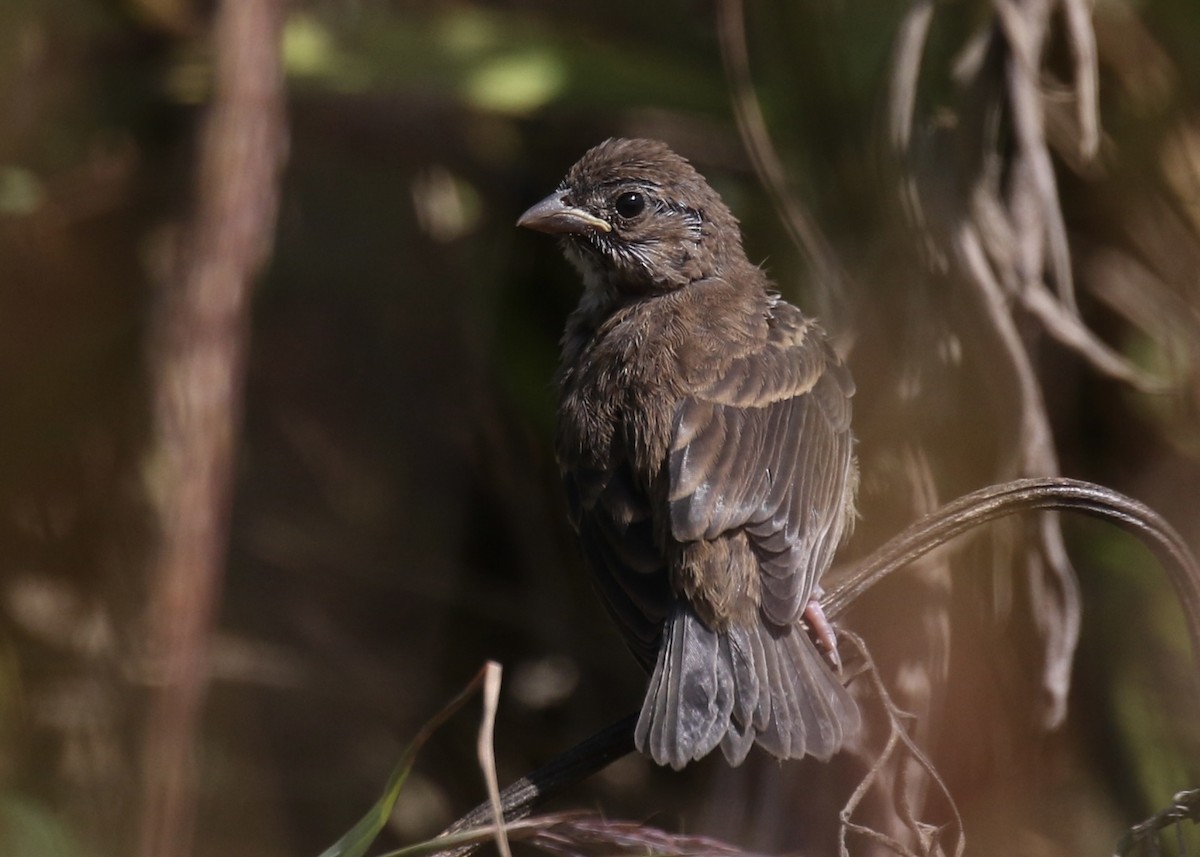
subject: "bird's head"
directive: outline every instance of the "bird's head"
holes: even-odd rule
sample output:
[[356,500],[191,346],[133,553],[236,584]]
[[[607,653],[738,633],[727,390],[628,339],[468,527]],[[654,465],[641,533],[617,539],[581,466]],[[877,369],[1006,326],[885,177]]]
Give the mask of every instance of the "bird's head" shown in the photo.
[[705,179],[685,160],[659,141],[640,139],[610,139],[589,150],[570,170],[555,192],[522,214],[516,225],[562,236],[565,255],[580,271],[589,290],[599,290],[616,300],[679,289],[699,279],[728,276],[731,267],[745,260],[737,221]]

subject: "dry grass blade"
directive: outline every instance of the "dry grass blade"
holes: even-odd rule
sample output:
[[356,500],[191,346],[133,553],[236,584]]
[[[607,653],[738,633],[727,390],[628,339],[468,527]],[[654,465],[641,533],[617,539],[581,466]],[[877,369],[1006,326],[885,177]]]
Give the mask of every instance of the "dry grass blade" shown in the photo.
[[[486,824],[451,834],[442,834],[435,838],[387,852],[379,857],[418,857],[446,853],[449,847],[467,852],[496,839],[501,833],[501,826],[494,824]],[[581,813],[558,813],[503,823],[503,834],[508,841],[529,842],[539,835],[582,815]]]
[[614,855],[677,857],[760,857],[753,852],[746,851],[723,841],[704,836],[669,833],[641,823],[606,819],[595,816],[578,816],[540,830],[533,835],[530,843],[546,851],[564,857],[608,857]]
[[[507,823],[506,829],[513,842],[519,842],[562,857],[611,857],[615,855],[662,855],[666,857],[761,857],[722,841],[702,836],[670,833],[641,823],[607,819],[586,813],[557,813]],[[452,853],[466,853],[492,840],[499,829],[494,825],[485,825],[413,845],[386,854],[381,857],[423,857],[427,855],[445,853],[447,844],[454,846]]]
[[488,662],[484,668],[483,687],[483,697],[484,709],[479,732],[477,748],[479,761],[484,774],[488,795],[492,810],[496,845],[502,857],[512,857],[506,832],[495,763],[494,742],[494,727],[500,692],[502,669],[498,663]]
[[[634,713],[609,726],[564,752],[547,764],[506,787],[501,795],[504,817],[510,825],[515,820],[525,818],[537,804],[543,802],[559,790],[588,776],[634,750],[633,733],[638,714]],[[493,805],[488,801],[478,806],[460,818],[439,836],[440,853],[460,857],[473,851],[478,843],[457,844],[457,835],[484,827],[493,816]]]

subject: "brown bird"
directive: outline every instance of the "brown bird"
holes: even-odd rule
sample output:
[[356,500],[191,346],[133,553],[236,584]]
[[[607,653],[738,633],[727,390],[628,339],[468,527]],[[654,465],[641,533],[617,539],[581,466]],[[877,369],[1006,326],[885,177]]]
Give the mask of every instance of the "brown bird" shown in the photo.
[[830,757],[859,726],[859,710],[808,634],[812,632],[836,661],[834,638],[815,597],[837,546],[852,525],[857,472],[850,425],[853,382],[817,324],[778,296],[764,272],[745,257],[737,220],[701,175],[660,141],[611,139],[585,153],[553,194],[523,213],[517,225],[561,236],[562,249],[585,281],[582,299],[567,321],[557,379],[561,394],[557,447],[571,513],[604,603],[635,655],[652,676],[634,735],[639,750],[677,769],[720,746],[732,765],[742,762],[754,741],[778,758]]

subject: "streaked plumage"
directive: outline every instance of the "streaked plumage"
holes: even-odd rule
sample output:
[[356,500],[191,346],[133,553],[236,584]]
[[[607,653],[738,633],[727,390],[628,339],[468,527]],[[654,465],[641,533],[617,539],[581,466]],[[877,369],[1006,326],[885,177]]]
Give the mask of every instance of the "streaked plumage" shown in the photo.
[[853,383],[816,324],[774,294],[764,273],[746,259],[737,222],[715,192],[687,162],[654,140],[609,140],[584,154],[554,194],[525,213],[518,224],[562,235],[563,251],[584,276],[585,292],[567,324],[558,379],[561,395],[557,448],[574,523],[606,606],[651,679],[635,736],[640,750],[677,769],[721,746],[730,763],[740,764],[754,741],[779,758],[829,757],[859,725],[858,709],[809,636],[801,619],[852,520],[856,472],[850,423]]

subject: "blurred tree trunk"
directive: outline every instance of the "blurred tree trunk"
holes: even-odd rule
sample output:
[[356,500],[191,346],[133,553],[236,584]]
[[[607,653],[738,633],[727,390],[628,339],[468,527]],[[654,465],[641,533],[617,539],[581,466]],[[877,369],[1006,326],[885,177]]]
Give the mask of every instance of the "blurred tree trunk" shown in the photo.
[[201,134],[194,214],[179,240],[177,256],[157,302],[151,348],[155,437],[148,473],[158,521],[160,539],[149,605],[150,651],[157,673],[144,742],[140,852],[147,857],[170,857],[191,852],[197,801],[196,741],[208,675],[208,653],[225,560],[237,434],[239,429],[252,282],[269,254],[276,216],[279,177],[285,154],[284,85],[280,53],[283,0],[228,0],[218,7],[213,27],[214,76],[209,113]]

